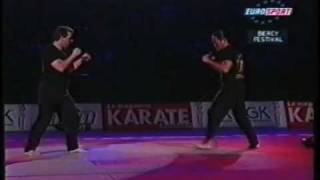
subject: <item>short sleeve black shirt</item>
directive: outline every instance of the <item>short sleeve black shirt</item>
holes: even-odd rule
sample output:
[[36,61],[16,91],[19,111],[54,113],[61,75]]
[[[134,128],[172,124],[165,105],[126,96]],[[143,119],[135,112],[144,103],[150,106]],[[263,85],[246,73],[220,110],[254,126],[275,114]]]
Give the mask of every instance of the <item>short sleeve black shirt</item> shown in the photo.
[[231,80],[235,80],[236,78],[236,76],[240,75],[244,77],[244,62],[242,53],[235,49],[231,46],[229,46],[217,52],[216,60],[221,62],[227,60],[228,60],[232,61],[232,65],[230,71],[226,74],[223,75],[223,78],[224,82],[227,82]]
[[56,89],[68,89],[69,79],[70,78],[68,74],[60,72],[57,70],[51,65],[53,61],[59,59],[63,60],[67,58],[67,53],[61,51],[51,44],[47,47],[42,56],[42,81],[43,81],[51,87],[55,88]]

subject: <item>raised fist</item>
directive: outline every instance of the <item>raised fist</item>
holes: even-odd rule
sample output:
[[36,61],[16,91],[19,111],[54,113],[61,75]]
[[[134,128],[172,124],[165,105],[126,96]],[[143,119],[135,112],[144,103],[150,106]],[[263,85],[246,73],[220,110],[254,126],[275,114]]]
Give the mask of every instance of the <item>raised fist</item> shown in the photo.
[[82,52],[83,51],[79,48],[74,48],[71,55],[74,57],[75,57],[79,56]]
[[84,53],[81,57],[82,59],[86,61],[90,61],[92,58],[90,54],[86,53]]
[[202,60],[204,63],[208,63],[210,60],[209,54],[205,54],[207,55],[202,56]]

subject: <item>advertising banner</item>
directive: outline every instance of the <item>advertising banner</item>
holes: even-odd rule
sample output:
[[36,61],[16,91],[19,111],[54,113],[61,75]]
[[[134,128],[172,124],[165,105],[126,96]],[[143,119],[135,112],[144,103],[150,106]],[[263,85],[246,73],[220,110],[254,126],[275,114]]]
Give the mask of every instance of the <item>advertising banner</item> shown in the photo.
[[185,129],[192,128],[192,118],[190,104],[188,103],[181,103],[177,104],[108,104],[104,106],[104,130],[139,130],[162,129]]

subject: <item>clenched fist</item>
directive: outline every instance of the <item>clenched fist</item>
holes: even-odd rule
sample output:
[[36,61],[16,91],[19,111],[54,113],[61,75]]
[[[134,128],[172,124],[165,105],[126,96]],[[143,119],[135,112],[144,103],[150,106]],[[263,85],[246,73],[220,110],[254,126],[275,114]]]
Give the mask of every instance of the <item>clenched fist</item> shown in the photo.
[[85,53],[80,57],[85,61],[90,61],[92,58],[90,54],[86,53]]
[[204,54],[206,55],[202,56],[202,61],[205,63],[209,63],[211,61],[215,60],[215,57],[210,55],[211,54]]
[[72,52],[71,56],[75,57],[79,56],[82,52],[83,51],[79,48],[74,48]]

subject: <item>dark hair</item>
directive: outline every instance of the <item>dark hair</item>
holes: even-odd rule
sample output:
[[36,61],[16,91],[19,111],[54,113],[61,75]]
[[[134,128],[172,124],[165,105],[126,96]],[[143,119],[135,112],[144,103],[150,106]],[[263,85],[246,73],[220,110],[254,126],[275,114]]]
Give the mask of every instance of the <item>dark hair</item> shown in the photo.
[[226,38],[227,39],[225,36],[225,34],[223,30],[220,29],[212,32],[212,36],[216,37],[217,39],[221,40]]
[[219,39],[219,40],[226,39],[229,43],[234,44],[236,43],[236,36],[235,36],[236,34],[229,29],[227,28],[223,28],[225,29],[219,29],[212,32],[212,35]]
[[56,28],[53,33],[53,37],[52,37],[54,41],[59,40],[61,36],[62,37],[66,37],[68,34],[69,31],[70,33],[74,34],[74,29],[68,26],[60,26],[56,27]]

